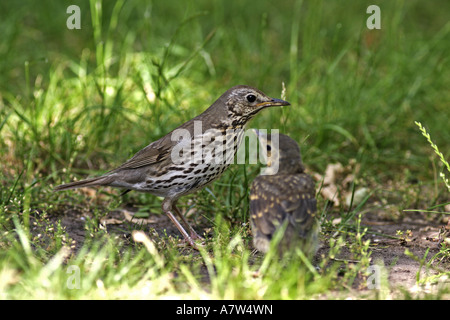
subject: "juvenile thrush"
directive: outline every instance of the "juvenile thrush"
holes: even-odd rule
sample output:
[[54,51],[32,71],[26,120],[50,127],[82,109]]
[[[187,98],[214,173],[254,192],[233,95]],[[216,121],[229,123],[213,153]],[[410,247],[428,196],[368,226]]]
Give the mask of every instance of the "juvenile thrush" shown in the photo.
[[[248,86],[240,85],[231,88],[223,94],[207,109],[202,113],[136,153],[133,157],[115,169],[101,176],[56,186],[55,191],[84,187],[101,186],[111,186],[144,192],[163,197],[162,209],[175,225],[189,244],[195,248],[194,239],[202,239],[185,219],[176,205],[177,200],[182,196],[197,191],[216,179],[222,174],[232,161],[244,134],[245,125],[262,109],[273,106],[285,106],[290,104],[286,101],[269,97],[259,90]],[[173,210],[187,227],[188,233],[175,217]]]
[[300,247],[305,254],[310,257],[315,254],[318,246],[318,234],[320,227],[315,216],[316,211],[315,184],[312,178],[305,173],[298,144],[290,137],[282,134],[270,136],[255,130],[261,146],[260,150],[268,162],[262,173],[253,180],[250,193],[250,221],[253,237],[253,242],[256,249],[263,252],[267,252],[271,241],[277,232],[283,232],[278,247],[281,254],[295,247]]

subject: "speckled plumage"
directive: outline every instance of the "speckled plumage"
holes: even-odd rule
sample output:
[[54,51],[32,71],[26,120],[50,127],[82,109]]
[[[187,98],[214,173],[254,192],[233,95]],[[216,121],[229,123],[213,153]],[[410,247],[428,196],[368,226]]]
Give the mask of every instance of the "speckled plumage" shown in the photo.
[[[279,243],[279,250],[283,252],[298,245],[309,257],[317,251],[319,225],[316,218],[315,184],[312,178],[304,172],[304,167],[302,163],[298,144],[292,139],[285,135],[279,135],[278,149],[265,134],[257,133],[262,147],[269,145],[268,157],[273,167],[273,162],[278,161],[278,171],[274,174],[263,174],[255,178],[251,185],[250,202],[250,219],[255,249],[266,253],[276,232],[284,232]],[[274,173],[267,169],[268,173]]]
[[[57,186],[56,191],[83,187],[100,186],[109,186],[144,192],[163,197],[162,209],[174,223],[187,241],[195,247],[193,238],[201,238],[186,221],[176,206],[176,201],[182,196],[197,191],[219,177],[230,164],[242,140],[246,123],[261,110],[267,107],[289,105],[286,101],[269,97],[259,90],[248,86],[239,85],[231,88],[222,95],[207,109],[203,113],[183,124],[160,139],[150,144],[138,152],[130,159],[115,169],[101,176]],[[189,235],[183,228],[172,213],[173,209],[189,230]],[[215,158],[208,150],[216,149],[220,145],[222,150]],[[200,157],[196,156],[200,150]]]

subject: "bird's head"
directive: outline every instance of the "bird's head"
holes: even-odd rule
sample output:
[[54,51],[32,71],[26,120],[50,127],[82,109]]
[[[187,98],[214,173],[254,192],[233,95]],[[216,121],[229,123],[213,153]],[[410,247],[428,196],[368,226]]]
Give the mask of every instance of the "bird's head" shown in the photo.
[[263,169],[263,174],[270,175],[277,174],[292,174],[304,172],[304,166],[303,166],[299,147],[296,141],[288,136],[283,134],[273,133],[269,135],[261,131],[262,130],[253,129],[258,138],[260,146],[260,151],[266,163],[267,167]]
[[277,106],[286,106],[291,104],[286,101],[269,97],[258,89],[248,86],[240,85],[230,88],[224,95],[226,107],[227,107],[228,115],[234,123],[234,125],[243,125],[261,110],[268,107]]

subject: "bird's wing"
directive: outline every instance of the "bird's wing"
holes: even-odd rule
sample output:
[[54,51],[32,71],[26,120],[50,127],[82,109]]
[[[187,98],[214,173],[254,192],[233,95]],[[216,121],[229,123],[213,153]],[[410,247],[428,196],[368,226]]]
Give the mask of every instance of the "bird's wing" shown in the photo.
[[182,136],[183,140],[183,144],[190,144],[191,138],[193,135],[195,118],[183,124],[158,140],[150,144],[146,147],[139,151],[130,159],[111,172],[119,171],[125,169],[133,169],[153,165],[161,162],[169,158],[173,149],[173,147],[182,140],[178,139]]
[[[169,136],[166,136],[156,141],[139,151],[130,159],[121,165],[112,172],[117,171],[125,169],[134,169],[155,164],[165,160],[169,157],[172,149],[173,144]],[[166,138],[169,137],[169,139]]]
[[252,222],[259,231],[270,238],[278,227],[286,220],[288,220],[288,229],[291,225],[299,236],[304,237],[308,231],[312,228],[314,222],[316,209],[315,190],[314,182],[310,176],[306,174],[297,174],[286,176],[281,175],[267,176],[259,176],[253,181],[250,199],[250,212]]

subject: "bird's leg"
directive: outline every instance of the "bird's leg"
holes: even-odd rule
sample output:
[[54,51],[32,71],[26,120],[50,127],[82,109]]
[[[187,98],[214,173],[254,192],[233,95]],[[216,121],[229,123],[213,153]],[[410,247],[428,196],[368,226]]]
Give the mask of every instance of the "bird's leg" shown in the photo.
[[174,224],[183,236],[186,242],[187,241],[193,248],[197,249],[197,247],[194,241],[191,236],[187,233],[183,227],[172,213],[171,210],[174,207],[171,202],[170,199],[165,199],[162,204],[162,208],[163,210],[169,218]]
[[193,239],[192,239],[181,225],[175,217],[170,211],[167,211],[166,213],[167,215],[175,225],[183,236],[186,241],[194,248],[196,248],[196,246]]
[[184,217],[181,212],[176,205],[177,204],[173,204],[173,208],[175,212],[181,219],[185,225],[188,229],[190,237],[193,239],[197,240],[198,239],[203,240],[205,239],[196,233],[196,232],[190,225]]

